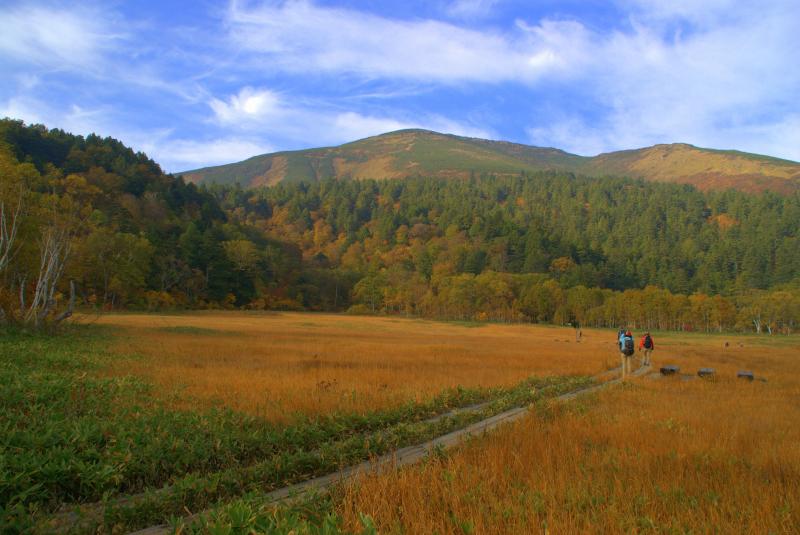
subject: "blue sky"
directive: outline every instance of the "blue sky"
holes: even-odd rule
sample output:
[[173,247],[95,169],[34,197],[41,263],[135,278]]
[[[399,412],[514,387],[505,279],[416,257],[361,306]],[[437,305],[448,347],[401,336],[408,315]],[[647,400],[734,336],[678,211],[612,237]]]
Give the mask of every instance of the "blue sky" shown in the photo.
[[191,2],[141,0],[129,2],[2,2],[0,10],[0,114],[78,133],[109,135],[147,153],[171,172],[240,160],[264,152],[333,145],[401,128],[420,127],[444,132],[555,147],[585,155],[670,142],[686,142],[705,147],[730,148],[800,160],[800,17],[796,0],[669,0],[442,0],[393,2],[342,0]]

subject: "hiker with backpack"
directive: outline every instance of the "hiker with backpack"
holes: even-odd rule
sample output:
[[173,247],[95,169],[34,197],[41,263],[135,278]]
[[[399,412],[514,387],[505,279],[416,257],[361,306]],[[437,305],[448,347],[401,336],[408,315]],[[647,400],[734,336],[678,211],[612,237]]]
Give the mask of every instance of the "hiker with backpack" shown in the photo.
[[619,338],[619,342],[622,364],[622,372],[621,376],[623,380],[631,373],[631,358],[635,353],[633,336],[630,330],[626,330]]
[[643,358],[641,363],[644,366],[650,365],[650,361],[651,355],[654,349],[654,342],[649,332],[646,332],[640,341],[639,347],[639,351],[643,351]]

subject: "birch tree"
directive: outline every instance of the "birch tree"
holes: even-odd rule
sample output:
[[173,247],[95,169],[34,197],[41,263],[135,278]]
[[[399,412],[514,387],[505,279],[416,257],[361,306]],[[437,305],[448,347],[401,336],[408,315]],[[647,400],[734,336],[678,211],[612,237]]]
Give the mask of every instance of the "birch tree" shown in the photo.
[[19,229],[22,215],[24,208],[25,190],[21,187],[16,195],[16,202],[12,197],[7,204],[6,199],[0,197],[0,273],[4,272],[12,258],[15,247],[15,242]]
[[[71,235],[69,228],[52,226],[43,230],[43,234],[40,240],[40,262],[33,296],[26,308],[23,298],[24,322],[39,329],[56,304],[55,295],[57,291],[57,286],[62,276],[71,247]],[[56,324],[71,316],[74,308],[74,283],[71,282],[71,295],[68,308],[56,318]]]
[[12,262],[19,252],[22,242],[20,238],[24,220],[30,199],[30,185],[32,176],[37,174],[33,166],[26,164],[18,164],[6,150],[0,150],[0,290],[0,323],[5,323],[14,317],[11,295],[15,293],[12,283],[16,277],[11,268]]

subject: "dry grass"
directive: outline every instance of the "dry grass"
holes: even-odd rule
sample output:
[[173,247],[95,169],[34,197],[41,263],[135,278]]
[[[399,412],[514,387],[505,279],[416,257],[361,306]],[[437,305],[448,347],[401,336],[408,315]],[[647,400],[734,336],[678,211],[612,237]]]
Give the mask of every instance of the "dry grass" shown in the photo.
[[[589,532],[796,533],[800,524],[800,338],[656,334],[655,365],[672,363],[693,374],[699,367],[715,367],[719,373],[716,381],[643,378],[593,397],[547,408],[524,420],[418,466],[364,477],[344,488],[336,507],[350,527],[358,526],[358,513],[370,514],[384,533],[582,533]],[[531,375],[594,374],[618,362],[613,332],[586,330],[579,345],[571,329],[532,326],[466,325],[411,320],[307,314],[206,313],[174,316],[112,315],[100,320],[123,328],[116,351],[133,357],[118,361],[111,373],[141,375],[161,385],[166,394],[179,391],[182,403],[221,404],[279,421],[296,412],[311,414],[348,410],[367,411],[433,395],[450,386],[509,385]],[[737,369],[751,369],[769,381],[748,383],[733,379]]]
[[584,331],[582,343],[576,343],[573,329],[515,325],[465,325],[402,319],[295,313],[261,314],[227,312],[184,315],[106,315],[99,322],[124,327],[115,350],[124,355],[135,355],[114,365],[111,373],[143,376],[162,386],[165,393],[181,392],[183,401],[197,400],[206,406],[218,403],[280,422],[294,413],[314,414],[338,411],[366,411],[393,406],[409,400],[424,400],[450,387],[512,385],[531,375],[595,374],[617,363],[613,333]]
[[[357,526],[358,511],[371,515],[383,533],[611,533],[634,532],[673,533],[797,533],[800,529],[800,341],[797,337],[755,341],[753,337],[728,338],[731,347],[724,348],[725,337],[673,336],[657,338],[656,363],[676,363],[689,373],[708,365],[722,373],[716,381],[645,378],[590,398],[549,408],[489,436],[478,439],[447,456],[411,468],[365,477],[347,487],[338,509],[350,526]],[[768,379],[767,383],[738,381],[732,377],[739,368],[749,368]]]

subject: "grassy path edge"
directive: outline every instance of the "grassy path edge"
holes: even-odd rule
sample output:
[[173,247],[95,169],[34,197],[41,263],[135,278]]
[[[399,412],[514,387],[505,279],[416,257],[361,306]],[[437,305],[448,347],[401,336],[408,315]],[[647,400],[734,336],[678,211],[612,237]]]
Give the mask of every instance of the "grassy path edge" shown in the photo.
[[[107,501],[89,503],[66,509],[49,516],[38,528],[45,530],[72,532],[72,530],[81,529],[82,522],[89,520],[102,518],[105,510],[109,505],[117,507],[124,507],[154,496],[168,496],[175,486],[174,484],[169,484],[162,487],[148,490],[134,494],[118,496]],[[453,408],[430,417],[414,422],[423,425],[429,425],[467,413],[473,413],[478,412],[490,406],[499,399],[495,396],[479,402]],[[364,431],[363,435],[378,437],[392,427]],[[619,368],[615,368],[594,376],[595,381],[615,374]],[[239,468],[246,471],[256,467],[258,462],[251,465]],[[215,473],[223,473],[227,470],[221,470]],[[309,451],[320,451],[318,448]],[[391,455],[391,451],[385,455]]]
[[[322,492],[334,485],[363,473],[391,467],[397,468],[413,464],[423,459],[432,451],[455,447],[468,438],[488,432],[501,425],[512,422],[526,416],[530,409],[526,406],[511,409],[420,444],[402,448],[373,459],[345,468],[336,472],[308,480],[273,491],[265,495],[264,504],[276,504],[290,500],[309,492]],[[620,377],[602,383],[556,396],[553,400],[568,401],[622,382]],[[165,535],[172,532],[172,527],[164,523],[133,532],[129,535]],[[639,377],[650,371],[651,366],[640,366],[631,376]],[[206,512],[201,512],[185,517],[182,521],[189,523],[201,518]],[[594,378],[606,376],[610,372],[604,372]]]

